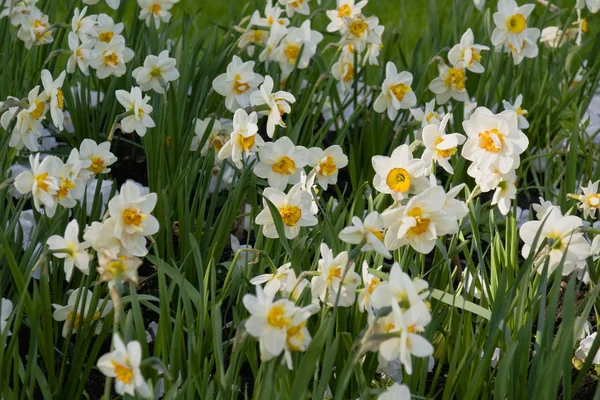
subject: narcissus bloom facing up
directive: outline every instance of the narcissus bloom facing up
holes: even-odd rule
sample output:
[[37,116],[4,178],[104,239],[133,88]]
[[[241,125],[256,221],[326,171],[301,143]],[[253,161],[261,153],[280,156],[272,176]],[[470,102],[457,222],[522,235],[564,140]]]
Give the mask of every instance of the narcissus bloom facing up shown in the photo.
[[64,260],[65,280],[70,281],[74,266],[86,275],[89,275],[89,265],[90,257],[86,249],[90,248],[90,244],[85,241],[79,243],[79,228],[77,220],[72,220],[67,226],[63,237],[56,235],[51,236],[47,241],[48,249],[54,252],[54,257]]
[[163,50],[158,56],[148,55],[144,61],[144,65],[133,70],[132,75],[142,91],[146,91],[153,90],[163,95],[170,84],[168,83],[179,79],[180,74],[176,66],[176,59],[169,57],[168,50]]
[[399,74],[394,63],[388,62],[386,66],[386,77],[382,85],[382,92],[374,102],[373,108],[376,112],[381,113],[387,110],[387,114],[390,120],[395,120],[399,109],[408,109],[415,106],[417,101],[416,96],[411,87],[413,79],[411,72],[402,71]]
[[401,145],[394,150],[390,157],[384,156],[374,156],[372,159],[372,164],[376,174],[373,180],[373,186],[378,192],[391,194],[395,200],[400,200],[406,198],[409,193],[419,193],[426,189],[430,186],[429,181],[424,175],[425,166],[423,160],[414,158],[410,150],[408,145]]
[[267,124],[267,133],[270,138],[274,136],[275,127],[278,126],[285,128],[286,126],[282,118],[284,114],[289,114],[291,110],[290,104],[295,103],[296,99],[291,93],[284,91],[273,92],[274,83],[272,78],[268,74],[265,78],[264,82],[258,91],[253,92],[250,97],[250,102],[252,106],[258,106],[265,105],[269,107],[269,110],[260,112],[268,117]]
[[51,43],[55,40],[52,35],[51,25],[48,19],[48,16],[44,14],[37,8],[33,7],[30,12],[23,15],[20,22],[21,22],[20,28],[17,33],[17,37],[24,42],[25,47],[29,49],[33,46],[38,46]]
[[250,107],[250,96],[263,81],[263,77],[253,71],[255,63],[254,61],[243,62],[238,56],[234,56],[231,62],[227,67],[227,72],[216,77],[213,81],[212,85],[214,90],[221,95],[225,97],[225,105],[227,109],[233,112],[240,108]]
[[533,58],[537,57],[539,51],[536,43],[540,37],[540,30],[536,28],[530,28],[525,31],[519,47],[516,47],[509,43],[504,46],[505,52],[510,53],[513,57],[513,61],[514,65],[518,65],[526,58]]
[[600,193],[598,189],[600,184],[600,180],[593,183],[589,180],[587,187],[581,186],[582,193],[579,197],[580,202],[578,206],[583,212],[584,218],[586,219],[591,216],[592,218],[596,218],[596,213],[600,206]]
[[301,146],[295,146],[293,142],[287,137],[282,137],[276,141],[265,143],[259,150],[260,161],[254,168],[254,173],[261,178],[267,179],[270,187],[280,190],[285,190],[288,184],[295,184],[300,182],[300,175],[304,168],[308,163],[308,153],[307,149]]
[[436,94],[436,102],[439,104],[444,104],[452,98],[458,101],[467,102],[469,98],[465,85],[466,78],[464,68],[449,67],[444,64],[440,64],[438,67],[439,76],[429,83],[429,90],[435,94]]
[[44,158],[40,163],[39,159],[40,155],[38,152],[35,156],[30,155],[29,159],[31,168],[31,171],[25,171],[19,174],[15,179],[14,185],[18,192],[22,194],[31,194],[33,199],[34,205],[37,211],[41,211],[42,205],[47,216],[51,218],[55,214],[57,203],[56,194],[59,189],[59,184],[58,180],[55,176],[54,163],[51,156]]
[[111,75],[118,77],[122,76],[126,71],[125,63],[127,63],[134,57],[134,52],[125,46],[125,41],[122,35],[113,36],[108,43],[101,41],[96,44],[92,51],[90,66],[95,69],[98,79],[103,79]]
[[482,57],[480,53],[484,50],[489,50],[489,47],[477,44],[474,43],[474,36],[472,30],[469,28],[462,36],[459,44],[455,45],[448,53],[448,58],[451,64],[456,68],[465,68],[474,73],[483,73],[485,69],[481,63]]
[[337,0],[337,6],[335,10],[327,10],[326,15],[331,21],[326,28],[328,32],[332,32],[341,31],[343,34],[347,28],[345,21],[345,18],[352,18],[361,13],[362,8],[366,6],[369,0],[363,0],[355,3],[355,0]]
[[85,290],[85,294],[81,289],[75,289],[68,298],[67,305],[63,306],[57,304],[53,304],[54,311],[53,315],[53,319],[60,322],[64,321],[62,335],[65,339],[71,330],[76,335],[87,321],[91,326],[94,322],[96,324],[94,333],[99,334],[102,330],[102,321],[99,320],[104,317],[113,309],[113,301],[107,300],[104,306],[104,300],[100,299],[97,304],[95,310],[90,310],[93,294],[90,290]]
[[153,109],[151,105],[148,104],[151,98],[145,94],[142,98],[142,90],[138,87],[132,87],[131,92],[128,92],[124,90],[117,90],[115,93],[117,99],[129,114],[121,122],[121,126],[124,132],[128,133],[135,132],[141,137],[145,136],[147,129],[155,127],[155,124],[150,115]]
[[[307,227],[317,225],[317,220],[312,209],[312,196],[301,188],[300,184],[295,184],[287,194],[279,190],[272,188],[266,188],[263,193],[264,197],[272,202],[278,210],[283,223],[285,235],[288,239],[294,239],[299,233],[301,227]],[[279,237],[272,214],[265,200],[263,200],[264,208],[257,216],[255,222],[259,225],[263,225],[263,235],[269,238],[277,238]]]
[[289,75],[295,68],[300,69],[307,68],[311,59],[317,53],[317,46],[323,39],[323,35],[319,32],[311,29],[311,20],[305,20],[300,27],[294,28],[289,28],[287,33],[283,38],[277,47],[273,51],[272,58],[278,62],[281,68],[284,77]]
[[161,22],[168,23],[172,16],[171,12],[169,11],[178,0],[137,0],[139,7],[141,8],[139,16],[139,20],[144,20],[147,27],[150,27],[152,20],[157,30],[160,26]]
[[106,376],[114,378],[115,382],[115,390],[119,395],[128,394],[134,397],[136,394],[144,398],[148,398],[151,393],[149,388],[143,377],[140,368],[142,353],[141,344],[137,341],[132,341],[125,345],[117,332],[113,336],[113,342],[114,350],[100,357],[98,361],[97,365],[101,372]]
[[355,264],[349,263],[347,251],[339,254],[334,258],[332,250],[324,243],[321,246],[321,258],[319,261],[318,272],[321,274],[312,278],[311,282],[313,298],[317,298],[331,307],[337,305],[341,307],[348,307],[354,304],[356,297],[356,290],[361,282],[360,276],[353,269]]
[[423,128],[426,126],[431,124],[438,125],[440,124],[444,114],[440,114],[436,111],[436,107],[435,99],[432,99],[430,102],[426,103],[424,110],[420,108],[411,108],[410,112],[415,120],[421,122],[421,127]]
[[496,26],[492,34],[491,42],[495,46],[512,45],[519,53],[521,47],[524,34],[527,29],[527,19],[536,6],[533,4],[527,4],[520,6],[513,0],[500,0],[498,3],[498,11],[492,15]]
[[384,223],[382,218],[378,212],[374,211],[365,217],[364,222],[359,218],[355,216],[352,219],[353,226],[345,227],[339,234],[339,238],[344,242],[357,245],[364,242],[365,243],[362,248],[362,251],[375,251],[388,259],[392,256],[383,244],[384,236]]
[[324,150],[316,147],[308,149],[308,154],[309,166],[314,168],[317,183],[326,191],[329,185],[335,185],[337,182],[339,169],[344,168],[348,165],[348,157],[343,152],[342,148],[338,145],[333,145]]
[[110,150],[111,143],[109,141],[98,144],[91,139],[84,139],[81,143],[79,151],[79,156],[81,161],[88,161],[92,163],[87,168],[89,172],[88,177],[90,179],[101,173],[106,173],[110,172],[110,168],[107,168],[118,160]]
[[458,145],[463,144],[466,139],[464,135],[458,133],[446,134],[445,130],[451,115],[447,113],[439,126],[434,124],[428,125],[423,128],[423,143],[426,148],[421,156],[428,169],[428,173],[432,171],[432,163],[436,162],[450,174],[455,173],[449,162],[450,157],[454,155],[457,151]]
[[279,4],[285,7],[286,14],[291,18],[297,13],[304,15],[309,15],[310,13],[309,0],[279,0]]
[[223,145],[218,154],[218,159],[223,160],[230,158],[237,168],[240,169],[243,167],[243,160],[254,154],[258,151],[260,146],[264,145],[264,141],[258,133],[258,127],[257,123],[258,119],[256,112],[252,112],[249,116],[244,109],[240,108],[235,113],[233,119],[233,130],[228,141]]

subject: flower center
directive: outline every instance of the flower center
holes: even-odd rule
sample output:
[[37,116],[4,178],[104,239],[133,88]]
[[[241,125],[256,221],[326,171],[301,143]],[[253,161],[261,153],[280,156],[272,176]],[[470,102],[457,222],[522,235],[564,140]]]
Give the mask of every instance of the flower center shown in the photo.
[[433,118],[439,119],[439,117],[438,113],[432,112],[430,112],[425,118],[428,124],[429,122],[430,124],[430,120]]
[[[302,346],[295,345],[298,343],[302,343],[304,340],[304,332],[303,328],[304,328],[307,322],[302,322],[301,324],[288,328],[286,334],[287,338],[286,339],[287,344],[290,349],[294,351],[301,351],[303,350]],[[296,344],[291,340],[295,339]]]
[[57,92],[56,96],[57,100],[57,108],[61,110],[64,108],[64,97],[63,92],[61,88],[57,88]]
[[250,37],[251,42],[256,43],[261,43],[263,40],[263,32],[265,31],[259,30],[253,30],[253,34],[251,38]]
[[349,17],[352,11],[352,10],[349,4],[343,4],[342,6],[338,8],[338,17],[341,18],[345,17]]
[[375,277],[373,277],[369,285],[366,290],[368,294],[372,294],[374,290],[380,282],[381,281],[379,278]]
[[75,330],[78,330],[79,326],[83,324],[86,320],[78,313],[74,313],[76,312],[72,311],[68,314],[67,319],[67,320],[70,324],[72,320],[72,325]]
[[44,191],[48,192],[48,184],[46,180],[48,176],[48,172],[46,172],[36,176],[36,180],[37,186],[38,189]]
[[88,169],[95,175],[99,174],[100,173],[104,170],[105,166],[105,164],[104,159],[98,156],[94,155],[92,158],[92,163]]
[[295,166],[295,162],[287,156],[283,156],[276,163],[272,165],[272,170],[273,172],[285,175],[290,175],[294,174],[296,169]]
[[597,193],[590,196],[588,196],[587,201],[588,205],[593,208],[600,208],[600,193]]
[[295,206],[288,206],[290,205],[279,208],[279,212],[284,224],[292,227],[296,225],[300,219],[302,214],[301,209]]
[[436,154],[440,157],[446,159],[450,157],[455,154],[457,150],[456,147],[448,149],[443,150],[437,148],[437,145],[443,142],[443,141],[442,137],[438,137],[434,145],[436,148]]
[[123,211],[122,215],[125,222],[128,225],[140,226],[142,222],[146,219],[146,215],[142,214],[139,210],[140,209],[132,208],[128,208]]
[[341,279],[341,267],[337,267],[333,268],[330,268],[328,272],[327,280],[329,284],[333,283],[333,280],[336,278]]
[[113,37],[114,36],[114,32],[110,31],[103,31],[105,32],[101,32],[99,36],[99,40],[102,42],[109,43]]
[[277,328],[282,329],[292,321],[285,317],[285,309],[284,305],[280,304],[275,304],[277,305],[272,306],[267,315],[267,320],[268,324],[272,326]]
[[38,101],[35,102],[36,108],[30,113],[32,117],[38,120],[43,116],[45,108],[45,103],[43,102],[36,102]]
[[444,85],[454,87],[455,89],[460,91],[465,89],[465,73],[463,69],[453,68],[448,68],[446,79],[444,81]]
[[482,132],[484,133],[479,133],[479,147],[485,150],[495,153],[499,152],[503,148],[504,142],[503,135],[495,128],[488,131]]
[[294,43],[290,43],[285,47],[284,52],[284,53],[288,60],[290,64],[294,65],[299,54],[300,50],[300,46]]
[[355,36],[360,37],[367,31],[369,26],[368,25],[362,18],[359,17],[351,23],[349,27],[350,32]]
[[419,207],[415,207],[408,212],[407,215],[414,218],[416,222],[416,226],[409,228],[409,232],[416,235],[420,235],[427,231],[430,221],[429,219],[422,217],[422,211]]
[[61,182],[59,189],[57,193],[58,198],[61,199],[66,196],[68,195],[69,191],[75,188],[76,184],[68,179],[62,179]]
[[343,77],[342,78],[344,82],[348,82],[354,79],[355,71],[353,65],[350,63],[344,63],[344,70],[346,71]]
[[406,192],[409,190],[411,182],[410,176],[406,170],[402,168],[393,168],[388,174],[386,180],[387,185],[395,192]]
[[384,235],[382,230],[370,229],[367,230],[379,239],[377,240],[383,241],[384,239]]
[[125,384],[129,384],[132,382],[133,378],[133,373],[132,369],[129,368],[120,364],[113,360],[111,360],[115,373],[116,377],[115,378]]
[[150,75],[155,78],[160,77],[162,74],[162,69],[159,67],[153,67],[151,70]]
[[398,101],[398,102],[402,102],[403,98],[404,98],[405,94],[411,92],[412,88],[408,86],[403,84],[398,84],[391,86],[390,89],[392,93]]
[[240,95],[247,91],[250,87],[248,83],[242,82],[240,82],[241,76],[237,73],[234,78],[233,88],[236,93],[236,94]]
[[127,269],[125,262],[123,260],[127,257],[123,256],[121,256],[117,259],[112,260],[108,263],[107,268],[108,272],[114,277],[122,275]]
[[527,25],[526,20],[524,16],[520,14],[516,14],[512,16],[507,20],[506,26],[509,31],[515,34],[522,33],[520,32],[524,31]]
[[238,137],[239,144],[243,152],[249,151],[254,145],[255,143],[255,135],[253,135],[246,137],[240,134]]
[[114,67],[118,62],[118,58],[117,54],[114,53],[104,54],[104,62],[105,66],[110,67]]
[[151,5],[150,10],[152,13],[157,14],[160,12],[162,8],[160,4],[159,3],[155,3]]
[[319,173],[324,176],[330,176],[337,172],[339,170],[338,169],[336,165],[332,156],[328,156],[325,160],[320,162],[318,167],[319,169]]

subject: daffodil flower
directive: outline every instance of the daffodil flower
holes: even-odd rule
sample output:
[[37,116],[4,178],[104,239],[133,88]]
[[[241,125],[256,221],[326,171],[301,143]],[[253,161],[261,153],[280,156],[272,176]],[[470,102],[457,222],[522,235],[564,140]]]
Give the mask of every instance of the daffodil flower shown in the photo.
[[65,280],[70,281],[74,266],[86,275],[89,275],[89,267],[90,257],[86,249],[90,248],[90,244],[85,241],[79,243],[79,226],[76,220],[72,220],[67,225],[64,236],[54,235],[49,238],[47,243],[49,250],[53,251],[54,258],[64,259]]

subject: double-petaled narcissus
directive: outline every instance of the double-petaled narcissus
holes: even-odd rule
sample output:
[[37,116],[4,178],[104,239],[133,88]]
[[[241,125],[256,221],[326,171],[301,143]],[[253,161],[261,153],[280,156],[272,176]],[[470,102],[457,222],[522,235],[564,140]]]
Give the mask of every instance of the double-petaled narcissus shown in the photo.
[[347,251],[342,252],[334,257],[332,250],[323,242],[320,249],[321,251],[321,258],[318,264],[318,275],[312,278],[311,282],[312,296],[318,299],[331,307],[337,306],[344,307],[349,307],[353,305],[356,299],[356,290],[359,286],[361,282],[360,275],[354,271],[354,263],[349,260]]
[[395,120],[399,110],[404,109],[408,109],[415,106],[417,102],[416,96],[411,86],[412,85],[413,77],[411,73],[406,71],[398,72],[396,67],[392,62],[388,62],[386,66],[386,77],[382,85],[382,92],[375,101],[372,108],[378,113],[382,113],[386,111],[390,120]]
[[220,95],[225,97],[225,105],[228,110],[233,112],[240,108],[244,108],[250,106],[250,96],[258,87],[264,81],[261,75],[254,72],[255,61],[251,61],[243,62],[238,56],[234,56],[227,68],[226,73],[220,75],[215,78],[212,83],[213,89]]
[[258,117],[255,111],[248,115],[244,109],[240,108],[235,113],[233,119],[233,130],[228,140],[219,151],[217,155],[220,160],[231,159],[237,168],[241,169],[244,161],[257,152],[264,142],[258,131]]
[[279,126],[285,129],[286,125],[283,121],[283,115],[291,113],[291,109],[290,105],[296,102],[295,98],[291,93],[281,90],[274,92],[274,83],[272,78],[267,75],[259,89],[251,94],[250,99],[251,106],[267,106],[269,110],[261,111],[262,114],[267,116],[267,134],[271,139],[273,136],[275,131],[275,127]]

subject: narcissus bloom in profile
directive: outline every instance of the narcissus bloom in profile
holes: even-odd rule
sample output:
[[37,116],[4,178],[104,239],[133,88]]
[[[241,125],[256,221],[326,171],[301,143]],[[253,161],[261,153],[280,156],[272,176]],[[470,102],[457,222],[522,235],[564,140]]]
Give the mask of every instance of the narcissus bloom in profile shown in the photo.
[[225,123],[223,124],[218,120],[209,117],[204,119],[205,120],[196,119],[195,126],[195,135],[192,140],[190,147],[190,151],[197,151],[202,140],[211,122],[212,122],[212,128],[201,151],[201,156],[205,157],[211,147],[214,149],[216,154],[217,154],[229,139],[230,134],[233,130],[233,125],[230,123]]
[[245,294],[242,300],[244,305],[251,315],[245,322],[245,328],[249,334],[258,339],[260,351],[260,356],[262,361],[267,361],[280,355],[283,351],[286,345],[287,335],[287,330],[290,328],[296,312],[296,307],[294,303],[285,299],[274,301],[275,291],[264,291],[260,286],[256,286],[256,296],[249,294]]
[[47,244],[49,250],[53,251],[54,258],[64,259],[65,279],[70,282],[74,266],[86,275],[89,275],[89,265],[90,257],[86,250],[90,247],[90,244],[84,241],[79,243],[79,228],[77,220],[71,220],[67,226],[65,231],[64,238],[58,235],[54,235],[48,238]]
[[81,162],[77,149],[73,149],[66,163],[63,163],[59,158],[55,159],[55,175],[58,180],[59,189],[56,194],[58,203],[67,208],[72,208],[76,205],[78,200],[82,200],[85,194],[86,186],[86,181],[80,172],[84,166],[89,167],[90,161]]
[[238,56],[234,56],[231,62],[227,67],[227,72],[218,76],[213,80],[212,85],[215,91],[225,98],[225,105],[227,109],[233,112],[240,108],[250,107],[250,96],[263,81],[263,77],[253,71],[255,63],[254,61],[243,62]]
[[138,269],[142,263],[140,259],[134,256],[122,253],[120,254],[108,249],[101,249],[98,254],[98,266],[97,270],[100,276],[100,282],[108,282],[109,287],[111,287],[118,283],[130,282],[137,285],[139,281],[138,274]]
[[387,110],[387,113],[390,120],[395,120],[399,109],[408,109],[415,106],[417,101],[416,96],[411,87],[413,79],[412,73],[405,71],[398,73],[395,63],[388,62],[386,66],[386,77],[382,85],[382,92],[375,101],[372,108],[378,113],[382,113]]
[[132,396],[138,395],[144,398],[148,398],[151,393],[149,388],[143,377],[140,368],[142,353],[141,344],[137,341],[128,342],[126,346],[117,332],[113,336],[113,342],[114,350],[100,357],[97,364],[98,368],[104,375],[115,379],[115,390],[118,394],[122,395],[126,393]]
[[258,106],[265,105],[269,107],[269,110],[260,112],[268,117],[267,124],[267,133],[270,138],[272,138],[275,130],[275,126],[286,127],[286,125],[283,121],[282,116],[291,112],[290,104],[295,103],[296,99],[291,93],[284,91],[273,92],[274,83],[272,78],[268,74],[265,78],[260,90],[253,92],[250,97],[250,104],[253,106]]
[[348,257],[348,253],[344,251],[334,257],[331,249],[325,243],[321,243],[321,258],[318,264],[318,271],[320,275],[313,277],[311,281],[312,291],[313,298],[317,298],[331,307],[337,305],[341,307],[348,307],[354,304],[356,297],[356,290],[361,282],[360,275],[353,270],[354,264],[349,262]]
[[443,211],[446,195],[442,187],[434,186],[411,198],[406,205],[387,210],[381,214],[387,229],[384,242],[388,250],[394,250],[408,244],[420,253],[427,254],[433,250],[438,237],[458,232],[458,224],[456,220]]
[[450,174],[454,173],[453,169],[449,162],[450,157],[456,153],[458,145],[463,144],[466,139],[464,135],[457,133],[445,134],[446,127],[451,115],[446,113],[439,126],[434,124],[428,125],[423,128],[423,143],[426,148],[422,155],[422,159],[431,173],[432,163],[436,162]]
[[295,146],[293,142],[287,137],[282,137],[276,141],[265,143],[259,150],[260,161],[254,168],[254,173],[261,178],[267,179],[270,187],[280,190],[285,190],[288,184],[295,184],[300,182],[300,175],[304,168],[308,163],[308,153],[306,148],[299,146]]
[[524,33],[527,28],[527,19],[536,6],[533,4],[527,4],[520,6],[513,0],[500,0],[498,3],[498,11],[492,15],[496,26],[492,34],[491,42],[495,46],[499,46],[511,44],[515,48],[520,49]]
[[511,42],[505,45],[505,52],[510,53],[513,57],[513,61],[514,65],[518,65],[522,62],[524,58],[533,58],[537,57],[539,50],[536,42],[540,37],[540,30],[536,28],[527,28],[523,34],[523,37],[521,43],[518,47],[513,46]]
[[22,194],[27,194],[31,193],[36,210],[41,212],[41,206],[43,205],[46,215],[51,218],[55,214],[57,203],[56,194],[59,188],[59,183],[57,178],[55,177],[54,164],[52,156],[46,157],[40,163],[39,158],[40,154],[38,152],[35,156],[30,155],[29,159],[31,168],[31,171],[25,171],[19,174],[15,179],[14,185],[18,192]]
[[118,160],[110,150],[111,143],[107,141],[97,144],[93,139],[84,139],[81,143],[79,153],[80,160],[85,161],[90,161],[91,163],[88,169],[90,173],[90,179],[95,176],[101,173],[107,173],[111,171],[108,167],[115,163]]
[[125,46],[125,39],[120,35],[115,36],[107,43],[100,41],[95,45],[92,51],[91,64],[90,62],[91,67],[95,69],[98,78],[103,79],[111,75],[118,77],[122,76],[126,71],[125,63],[129,62],[134,57],[134,52]]
[[376,190],[382,193],[391,194],[395,200],[400,200],[408,196],[409,193],[419,193],[426,189],[430,186],[429,181],[424,175],[425,164],[421,159],[414,159],[408,145],[401,145],[392,152],[391,157],[383,156],[374,156],[372,159],[372,164],[376,174],[373,180],[373,185]]
[[141,8],[139,16],[139,20],[144,20],[147,27],[150,27],[153,20],[157,30],[160,26],[161,22],[168,23],[173,15],[169,11],[178,0],[137,0],[139,8]]
[[39,9],[34,7],[30,12],[22,16],[20,28],[17,33],[17,37],[24,42],[25,47],[29,49],[33,46],[38,46],[54,42],[52,34],[51,25],[48,20],[48,16],[42,13]]
[[158,56],[148,55],[144,61],[144,65],[133,70],[132,75],[142,91],[146,91],[153,90],[160,94],[164,94],[170,82],[179,79],[180,74],[176,66],[176,59],[169,57],[168,50],[163,50]]
[[465,68],[474,73],[483,73],[485,69],[480,62],[482,58],[480,52],[484,50],[489,50],[489,47],[477,44],[474,43],[474,36],[472,30],[469,28],[462,36],[459,44],[455,45],[448,53],[448,58],[451,64],[456,68]]
[[438,66],[439,77],[434,79],[429,85],[429,90],[436,94],[436,100],[438,104],[444,104],[452,98],[458,101],[465,102],[469,100],[469,97],[465,85],[466,78],[465,75],[465,71],[463,68],[449,67],[443,63]]
[[[313,226],[317,224],[317,220],[312,209],[312,196],[301,188],[300,184],[295,184],[287,194],[279,190],[272,188],[266,188],[263,193],[264,197],[272,202],[279,212],[283,225],[286,237],[291,240],[298,235],[301,227]],[[257,216],[255,220],[256,223],[263,226],[263,235],[269,238],[277,238],[279,237],[272,214],[265,200],[263,200],[264,208]]]
[[317,183],[326,191],[329,185],[335,185],[337,181],[339,169],[344,168],[348,165],[348,157],[343,152],[342,148],[338,145],[333,145],[324,150],[316,147],[308,149],[308,157],[309,165],[315,169]]
[[600,180],[593,183],[589,180],[587,187],[581,186],[582,193],[579,197],[580,202],[578,206],[583,212],[584,218],[593,217],[591,218],[596,218],[596,213],[600,206],[600,193],[598,189],[600,184]]
[[344,18],[352,18],[361,13],[363,7],[367,6],[368,0],[362,0],[355,4],[355,0],[337,0],[337,6],[335,10],[327,10],[326,15],[331,21],[326,28],[328,32],[342,31],[342,34],[346,29],[346,24]]
[[265,287],[265,291],[274,293],[285,290],[287,285],[288,277],[293,271],[291,268],[291,263],[286,263],[277,269],[276,273],[259,275],[251,279],[250,283],[254,285],[260,285],[266,283]]
[[150,114],[154,108],[148,103],[151,98],[145,94],[142,98],[142,90],[138,87],[132,87],[131,92],[128,92],[124,90],[117,90],[115,93],[117,99],[120,103],[130,115],[126,116],[120,123],[124,132],[128,133],[135,132],[141,137],[145,136],[147,129],[155,127],[155,124]]
[[[583,221],[577,216],[563,216],[558,207],[552,206],[546,212],[542,221],[530,221],[523,224],[519,232],[521,238],[525,243],[522,248],[522,255],[526,258],[536,253],[541,244],[546,243],[541,251],[547,251],[547,258],[543,257],[536,260],[537,270],[541,275],[548,261],[548,274],[552,273],[561,263],[564,257],[562,274],[565,276],[570,274],[575,270],[585,269],[586,264],[585,260],[590,256],[591,247],[586,238],[576,230],[583,225]],[[535,242],[536,237],[539,233],[539,240]]]
[[94,43],[91,39],[80,42],[80,40],[76,34],[71,31],[68,36],[68,41],[69,49],[73,52],[67,62],[66,71],[71,74],[75,72],[77,66],[84,76],[89,76],[89,68],[92,54],[92,50]]
[[370,45],[381,46],[381,35],[383,30],[380,29],[379,20],[376,16],[367,17],[362,14],[357,14],[356,16],[347,18],[345,20],[347,27],[343,32],[342,43],[351,43],[358,52],[362,52]]
[[265,143],[258,133],[258,127],[257,123],[258,119],[256,112],[252,112],[249,116],[244,109],[240,108],[235,113],[233,119],[233,130],[228,141],[223,145],[218,154],[218,159],[223,160],[230,158],[237,168],[241,169],[243,165],[243,160],[258,151],[259,147]]
[[355,62],[355,53],[352,44],[343,46],[339,59],[332,66],[331,73],[334,79],[338,81],[341,92],[344,92],[352,87],[356,73]]
[[510,104],[510,103],[504,100],[502,102],[504,109],[514,111],[518,114],[518,129],[526,129],[530,126],[525,116],[528,112],[522,108],[523,95],[519,94],[515,100],[514,104]]
[[384,223],[379,213],[375,211],[373,211],[365,217],[364,222],[359,218],[355,216],[352,219],[353,226],[345,227],[339,234],[339,238],[344,242],[357,245],[364,242],[362,249],[362,251],[375,251],[387,258],[391,257],[390,253],[383,244],[384,236]]
[[284,349],[284,358],[288,369],[293,370],[293,362],[291,354],[292,351],[306,351],[312,339],[309,331],[306,325],[307,319],[321,309],[316,305],[311,305],[301,308],[295,307],[297,308],[286,332],[286,339]]
[[71,20],[71,25],[72,33],[82,41],[87,40],[95,35],[96,27],[96,22],[97,16],[93,15],[86,16],[87,10],[87,6],[80,11],[78,7],[75,8],[73,16]]
[[91,326],[97,320],[94,334],[99,334],[102,330],[102,322],[98,320],[104,317],[113,309],[113,302],[108,299],[103,308],[103,300],[99,300],[95,310],[90,310],[93,294],[90,290],[85,290],[85,294],[81,289],[75,289],[70,295],[66,305],[62,306],[57,304],[53,304],[54,311],[53,315],[53,319],[60,322],[64,321],[62,335],[65,339],[71,329],[74,334],[78,333],[87,321]]
[[64,118],[63,112],[64,108],[64,99],[62,87],[66,74],[64,70],[55,81],[48,70],[42,70],[41,77],[45,93],[50,101],[50,111],[53,123],[58,129],[62,131]]
[[360,290],[358,297],[358,303],[359,311],[362,312],[366,311],[369,315],[373,315],[372,295],[374,291],[378,286],[382,282],[380,278],[369,272],[367,262],[363,260],[362,269],[362,280],[364,288]]
[[124,38],[121,34],[124,29],[124,24],[121,22],[115,24],[114,20],[108,15],[103,13],[98,15],[97,19],[95,37],[99,42],[109,43],[113,38],[119,36],[124,43]]
[[394,383],[392,386],[388,387],[386,391],[380,394],[377,398],[377,400],[409,400],[412,398],[411,395],[410,390],[408,386],[404,384]]
[[151,193],[141,196],[139,187],[130,181],[122,185],[119,195],[114,196],[108,203],[108,207],[110,214],[110,218],[115,221],[113,236],[119,239],[126,249],[135,248],[139,239],[157,233],[159,229],[159,224],[156,218],[150,214],[156,205],[157,197],[156,193]]
[[421,127],[423,128],[428,125],[432,124],[439,125],[444,115],[442,112],[441,116],[436,110],[435,105],[436,107],[435,99],[432,99],[430,102],[426,103],[424,110],[420,108],[411,108],[410,112],[415,120],[421,122]]
[[517,188],[516,187],[516,174],[514,169],[505,174],[498,174],[499,176],[498,180],[492,200],[492,205],[498,205],[498,208],[503,215],[507,215],[511,208],[511,203],[516,197]]
[[391,302],[392,312],[385,317],[382,318],[379,324],[383,333],[395,333],[397,336],[386,339],[381,342],[379,346],[379,352],[382,357],[388,361],[399,359],[401,362],[407,374],[412,375],[412,356],[423,358],[433,354],[433,346],[426,339],[418,334],[424,332],[424,325],[421,324],[421,318],[419,310],[412,308],[402,312],[397,302]]

